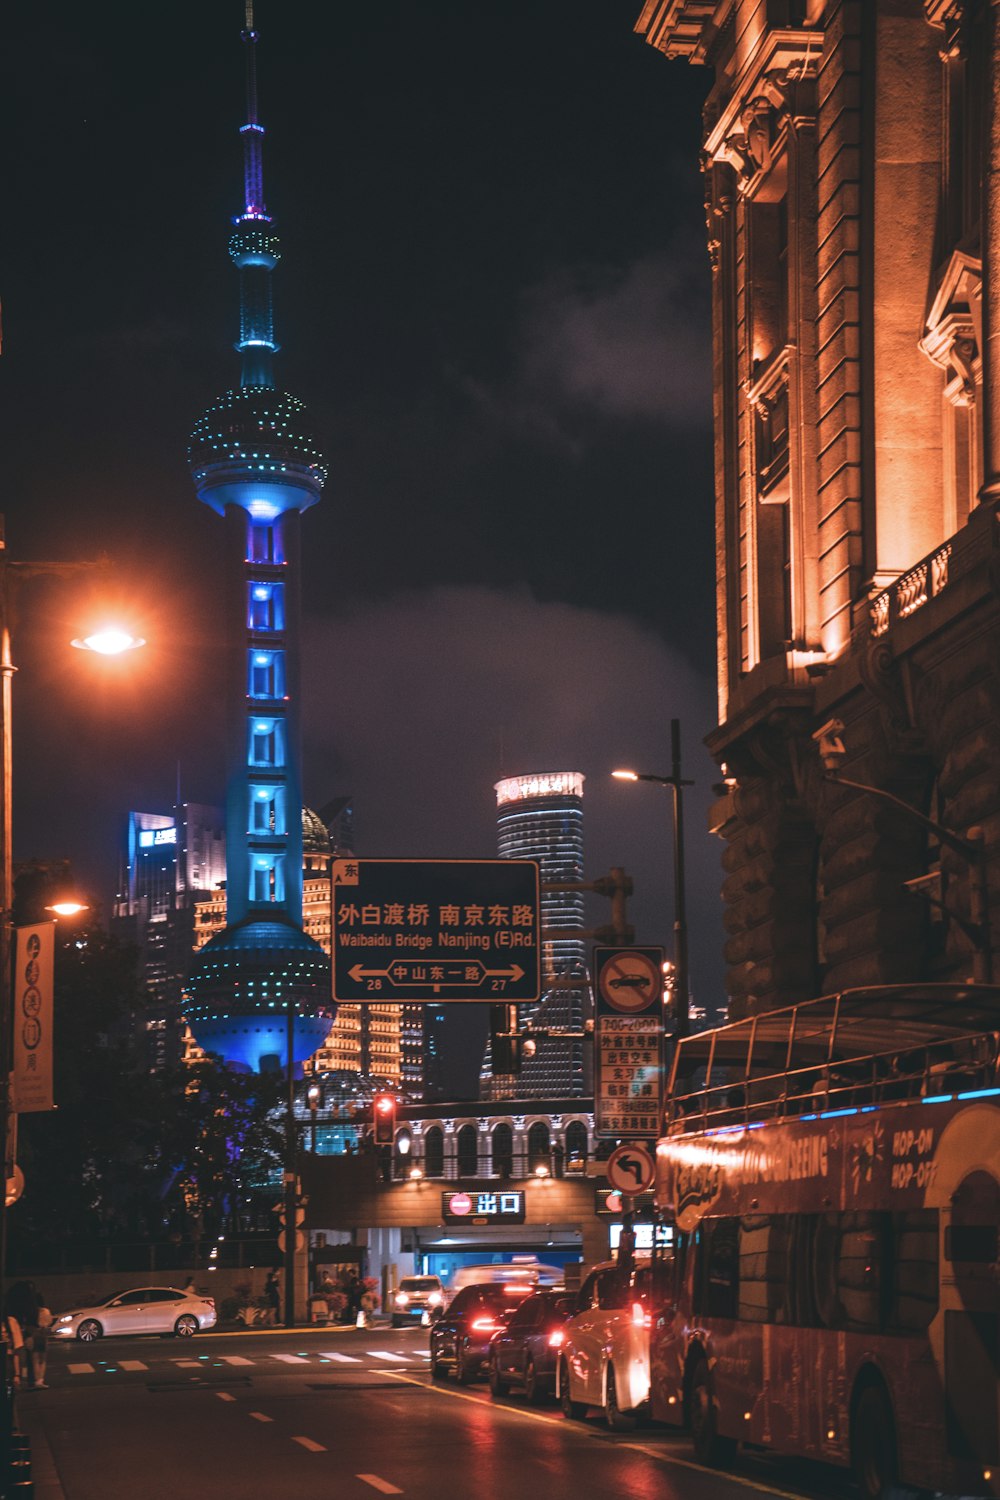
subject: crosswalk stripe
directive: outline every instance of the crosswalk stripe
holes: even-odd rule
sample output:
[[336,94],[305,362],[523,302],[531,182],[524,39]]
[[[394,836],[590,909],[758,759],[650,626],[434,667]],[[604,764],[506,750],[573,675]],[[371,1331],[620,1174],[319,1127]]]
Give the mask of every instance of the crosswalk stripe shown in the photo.
[[197,1360],[192,1360],[174,1359],[172,1362],[180,1368],[188,1368],[201,1369],[201,1362]]
[[139,1360],[119,1360],[119,1366],[122,1370],[129,1371],[143,1371],[149,1368],[147,1364]]
[[228,1392],[216,1392],[218,1399],[230,1402],[236,1402],[236,1397]]
[[68,1366],[69,1373],[74,1374],[95,1373],[95,1366],[90,1363],[70,1363]]
[[311,1452],[322,1452],[327,1451],[323,1445],[307,1437],[301,1436],[296,1436],[291,1439]]
[[227,1356],[223,1355],[222,1358],[225,1363],[236,1366],[249,1366],[253,1365],[253,1361],[242,1356],[235,1355]]
[[320,1357],[333,1361],[355,1363],[360,1362],[359,1357],[347,1355],[339,1352],[330,1352],[320,1351]]
[[370,1357],[396,1362],[407,1362],[409,1356],[401,1355],[394,1352],[378,1350],[369,1351]]
[[356,1477],[382,1493],[396,1495],[404,1493],[403,1490],[374,1474],[358,1474]]
[[263,1413],[254,1411],[250,1413],[250,1414],[253,1419],[263,1423],[269,1423],[273,1422],[273,1418]]
[[304,1365],[309,1363],[308,1359],[302,1356],[295,1354],[279,1353],[272,1356],[276,1360],[294,1365]]

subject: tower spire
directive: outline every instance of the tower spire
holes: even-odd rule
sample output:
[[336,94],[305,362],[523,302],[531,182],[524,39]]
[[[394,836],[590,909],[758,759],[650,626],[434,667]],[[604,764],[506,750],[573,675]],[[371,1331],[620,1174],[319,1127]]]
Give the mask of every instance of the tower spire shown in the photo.
[[242,213],[234,219],[236,229],[230,241],[230,255],[240,272],[240,339],[236,346],[243,357],[240,385],[274,387],[272,355],[279,349],[274,337],[271,274],[280,256],[278,239],[267,227],[272,222],[264,201],[262,150],[265,131],[258,119],[256,64],[257,32],[254,23],[253,0],[246,0],[244,28],[242,32],[246,69],[246,121],[240,128],[243,144],[244,203]]

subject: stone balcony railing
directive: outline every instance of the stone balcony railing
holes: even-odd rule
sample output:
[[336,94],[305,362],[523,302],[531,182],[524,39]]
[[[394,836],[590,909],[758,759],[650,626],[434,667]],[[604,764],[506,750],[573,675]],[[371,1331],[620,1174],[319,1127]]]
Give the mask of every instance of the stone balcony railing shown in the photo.
[[867,617],[862,617],[854,633],[855,645],[886,635],[894,625],[915,615],[931,601],[959,583],[1000,553],[1000,508],[997,501],[978,507],[962,530],[898,577],[887,587],[872,595],[867,602]]

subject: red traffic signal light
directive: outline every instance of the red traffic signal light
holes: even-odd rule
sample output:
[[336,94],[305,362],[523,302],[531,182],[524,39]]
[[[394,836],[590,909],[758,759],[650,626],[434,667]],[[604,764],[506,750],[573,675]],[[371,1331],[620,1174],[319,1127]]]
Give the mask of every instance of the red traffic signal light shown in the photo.
[[396,1103],[394,1096],[387,1094],[378,1094],[373,1097],[374,1140],[377,1145],[392,1145],[395,1139]]

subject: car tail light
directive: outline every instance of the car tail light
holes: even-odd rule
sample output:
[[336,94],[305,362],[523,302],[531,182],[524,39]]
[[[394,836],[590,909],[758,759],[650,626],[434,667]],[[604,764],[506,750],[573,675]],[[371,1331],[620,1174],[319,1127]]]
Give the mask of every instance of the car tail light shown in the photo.
[[490,1317],[481,1317],[472,1321],[470,1328],[471,1332],[482,1333],[494,1333],[500,1330],[503,1326],[501,1323]]
[[634,1326],[640,1327],[648,1329],[651,1327],[651,1316],[647,1309],[639,1302],[632,1303],[632,1322]]
[[560,1328],[556,1328],[550,1334],[548,1340],[548,1345],[550,1348],[557,1349],[563,1346],[566,1337],[564,1329]]
[[529,1284],[521,1282],[513,1282],[505,1285],[503,1289],[505,1297],[523,1297],[528,1295],[533,1292],[533,1287]]
[[214,1298],[208,1297],[203,1299],[212,1309],[214,1312],[215,1308],[215,1302]]

